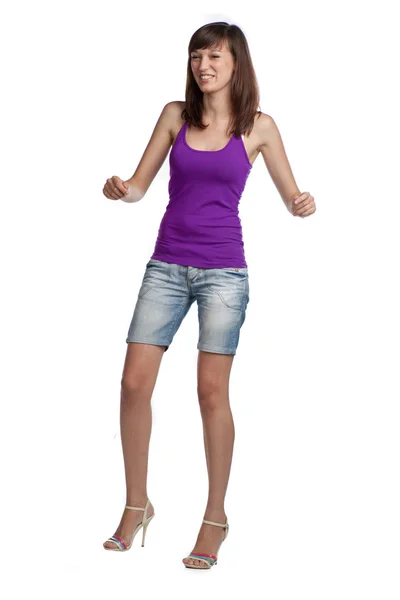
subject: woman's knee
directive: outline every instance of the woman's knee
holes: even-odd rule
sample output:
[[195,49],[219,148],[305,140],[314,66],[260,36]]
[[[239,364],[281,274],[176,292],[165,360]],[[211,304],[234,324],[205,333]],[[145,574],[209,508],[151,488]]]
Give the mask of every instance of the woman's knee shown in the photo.
[[229,405],[229,389],[227,381],[221,381],[220,379],[212,380],[209,379],[198,383],[197,390],[198,399],[201,410],[212,412]]
[[141,377],[136,377],[133,375],[124,375],[121,380],[121,393],[125,398],[130,397],[135,397],[140,395],[144,391],[145,387],[145,383]]
[[121,380],[121,394],[124,399],[139,399],[151,396],[158,374],[162,357],[164,351],[164,347],[155,346],[144,344],[130,344],[128,346],[125,363]]

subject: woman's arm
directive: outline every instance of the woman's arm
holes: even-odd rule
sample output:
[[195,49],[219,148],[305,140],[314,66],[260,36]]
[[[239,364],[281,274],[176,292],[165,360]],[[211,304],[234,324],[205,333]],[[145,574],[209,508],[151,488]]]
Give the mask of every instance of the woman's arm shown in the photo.
[[292,199],[301,193],[294,178],[285,150],[281,136],[277,126],[273,118],[263,112],[257,122],[257,126],[261,141],[260,150],[270,175],[288,210],[292,213]]
[[177,114],[181,109],[178,102],[171,102],[165,105],[156,124],[151,137],[139,163],[132,177],[125,182],[130,185],[129,194],[120,199],[126,202],[137,202],[143,198],[166,158],[170,149],[172,142],[172,136],[171,132],[173,124]]

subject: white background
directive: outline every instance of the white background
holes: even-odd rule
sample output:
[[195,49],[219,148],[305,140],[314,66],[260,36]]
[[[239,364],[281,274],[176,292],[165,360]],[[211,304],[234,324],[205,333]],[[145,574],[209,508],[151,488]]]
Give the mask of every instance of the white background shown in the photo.
[[[399,338],[399,159],[398,28],[394,16],[395,2],[254,2],[151,3],[38,0],[2,8],[1,211],[2,298],[1,329],[2,583],[9,586],[7,598],[135,598],[220,598],[246,594],[278,600],[399,599]],[[120,381],[126,349],[125,340],[139,288],[168,200],[168,157],[143,200],[135,204],[111,201],[101,193],[107,177],[129,178],[135,170],[165,103],[184,99],[188,41],[197,27],[220,19],[239,25],[247,37],[261,91],[261,110],[276,119],[299,188],[314,195],[318,211],[306,219],[294,218],[286,209],[259,155],[239,205],[250,281],[250,301],[231,375],[230,394],[236,437],[226,507],[231,533],[221,548],[217,566],[207,573],[185,568],[180,560],[193,549],[207,500],[207,474],[196,388],[197,306],[193,306],[164,356],[152,401],[153,425],[150,447],[148,491],[156,512],[142,549],[140,533],[129,553],[105,552],[101,543],[116,531],[124,506],[125,486],[119,426]]]

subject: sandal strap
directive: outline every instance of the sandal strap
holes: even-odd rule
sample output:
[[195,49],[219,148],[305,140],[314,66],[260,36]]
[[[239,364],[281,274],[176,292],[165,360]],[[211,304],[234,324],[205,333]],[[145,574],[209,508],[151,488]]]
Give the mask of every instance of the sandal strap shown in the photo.
[[132,510],[139,510],[144,511],[143,520],[143,522],[147,520],[147,511],[149,507],[150,503],[150,501],[148,498],[145,508],[139,507],[135,507],[126,505],[125,508]]
[[188,558],[193,558],[197,560],[203,561],[208,567],[213,566],[215,562],[217,559],[217,557],[213,555],[203,554],[191,553]]
[[126,544],[125,543],[122,539],[117,536],[113,536],[106,540],[114,543],[118,546],[120,550],[126,550],[127,548]]
[[228,521],[224,524],[213,522],[207,520],[203,520],[203,523],[219,526],[228,529],[229,527]]

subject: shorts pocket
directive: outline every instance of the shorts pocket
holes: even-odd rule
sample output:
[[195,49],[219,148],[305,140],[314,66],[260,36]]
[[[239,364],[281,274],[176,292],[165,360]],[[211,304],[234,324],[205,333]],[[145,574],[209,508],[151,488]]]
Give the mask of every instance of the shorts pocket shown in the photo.
[[169,283],[171,276],[171,265],[165,262],[152,259],[147,263],[141,287],[138,294],[138,298],[142,298],[150,289],[157,288],[163,288]]
[[211,269],[206,271],[206,280],[208,289],[219,296],[220,300],[229,308],[237,310],[245,310],[249,299],[249,280],[247,268],[222,268],[220,269]]

